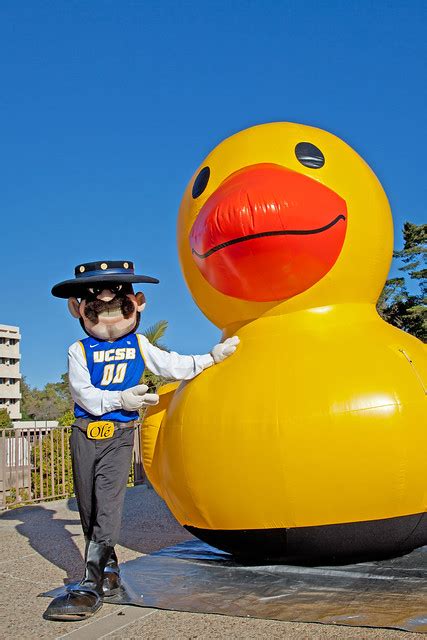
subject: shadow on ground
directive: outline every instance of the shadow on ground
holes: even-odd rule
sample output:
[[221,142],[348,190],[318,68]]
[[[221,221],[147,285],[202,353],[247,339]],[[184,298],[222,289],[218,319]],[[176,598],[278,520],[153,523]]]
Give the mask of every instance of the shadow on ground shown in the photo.
[[[28,539],[30,545],[36,552],[63,571],[67,576],[63,583],[80,579],[83,566],[83,558],[80,550],[83,546],[83,537],[75,497],[67,500],[62,500],[14,509],[3,514],[2,519],[20,523],[15,525],[16,532]],[[165,546],[193,538],[175,520],[162,500],[157,496],[152,488],[142,485],[127,490],[126,494],[119,545],[139,554],[148,554]],[[68,530],[71,525],[74,531]]]
[[15,527],[16,531],[28,540],[32,549],[66,573],[67,577],[64,582],[75,579],[81,571],[83,560],[78,546],[73,539],[79,534],[70,532],[67,527],[71,525],[79,525],[79,518],[69,518],[68,510],[63,514],[55,507],[58,503],[52,502],[41,505],[37,505],[18,508],[7,512],[2,515],[2,520],[21,521]]

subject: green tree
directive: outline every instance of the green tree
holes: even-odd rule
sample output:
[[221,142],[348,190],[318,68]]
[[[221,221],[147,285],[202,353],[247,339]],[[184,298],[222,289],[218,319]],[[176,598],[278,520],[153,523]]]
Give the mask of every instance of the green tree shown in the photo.
[[59,426],[70,426],[73,424],[75,419],[74,412],[72,409],[68,409],[63,415],[59,417],[58,422]]
[[168,321],[164,320],[161,320],[146,329],[142,332],[145,337],[154,345],[164,350],[168,350],[166,346],[160,342],[164,335],[167,329],[168,325]]
[[[427,308],[426,304],[427,284],[427,224],[419,225],[405,221],[403,228],[403,249],[394,252],[394,257],[403,265],[398,268],[405,275],[390,279],[386,283],[377,305],[378,312],[389,323],[417,337],[425,342],[427,341]],[[415,291],[409,293],[407,279],[408,277]]]
[[[164,320],[161,320],[149,327],[144,331],[142,333],[152,344],[164,350],[168,351],[168,349],[161,341],[165,333],[168,326],[168,321]],[[145,369],[141,382],[148,385],[150,392],[155,392],[161,385],[166,383],[167,379],[156,375]]]
[[11,419],[7,410],[3,408],[4,409],[0,409],[0,430],[11,428],[13,425]]
[[72,408],[73,404],[70,392],[68,386],[68,373],[61,375],[61,381],[54,383],[47,383],[44,388],[40,390],[29,386],[24,379],[21,382],[22,404],[22,411],[24,419],[41,420],[57,420],[69,410]]
[[30,420],[34,418],[28,413],[28,408],[32,401],[31,397],[33,392],[33,391],[26,381],[26,377],[23,375],[20,383],[21,401],[21,408],[22,420]]

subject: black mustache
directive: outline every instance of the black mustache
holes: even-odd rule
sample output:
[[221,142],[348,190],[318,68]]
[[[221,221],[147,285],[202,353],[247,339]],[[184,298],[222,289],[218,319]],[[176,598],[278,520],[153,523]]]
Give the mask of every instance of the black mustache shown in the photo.
[[84,313],[88,320],[89,320],[95,324],[97,323],[99,314],[105,311],[110,311],[120,309],[125,319],[126,319],[132,316],[135,310],[134,304],[130,298],[127,296],[116,297],[109,301],[105,301],[97,299],[91,300],[86,302]]

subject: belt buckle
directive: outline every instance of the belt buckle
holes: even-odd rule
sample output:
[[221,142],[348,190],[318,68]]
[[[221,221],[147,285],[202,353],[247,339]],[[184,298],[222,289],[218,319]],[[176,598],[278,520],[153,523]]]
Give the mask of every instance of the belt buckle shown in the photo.
[[90,422],[87,426],[87,437],[90,439],[99,440],[108,439],[112,437],[115,431],[114,422],[110,421],[96,421]]

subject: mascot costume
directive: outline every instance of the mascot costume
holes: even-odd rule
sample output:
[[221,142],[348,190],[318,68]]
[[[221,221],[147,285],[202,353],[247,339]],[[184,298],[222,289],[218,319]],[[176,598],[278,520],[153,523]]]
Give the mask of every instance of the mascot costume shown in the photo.
[[224,360],[235,351],[239,339],[234,337],[215,346],[210,354],[188,356],[162,350],[152,345],[143,335],[136,333],[146,300],[142,292],[134,293],[132,283],[158,283],[158,279],[135,274],[133,262],[128,261],[104,261],[78,265],[75,270],[75,278],[55,285],[51,291],[54,296],[68,299],[68,306],[72,315],[78,319],[87,337],[74,343],[69,349],[69,381],[71,394],[75,403],[75,417],[70,442],[75,490],[82,526],[86,541],[84,577],[77,586],[52,601],[43,617],[52,620],[81,620],[94,614],[102,605],[104,596],[116,594],[120,587],[118,560],[114,548],[118,540],[123,503],[133,448],[135,422],[139,419],[139,409],[158,404],[158,396],[148,392],[148,386],[139,383],[145,368],[157,375],[176,380],[190,380],[211,366]]

